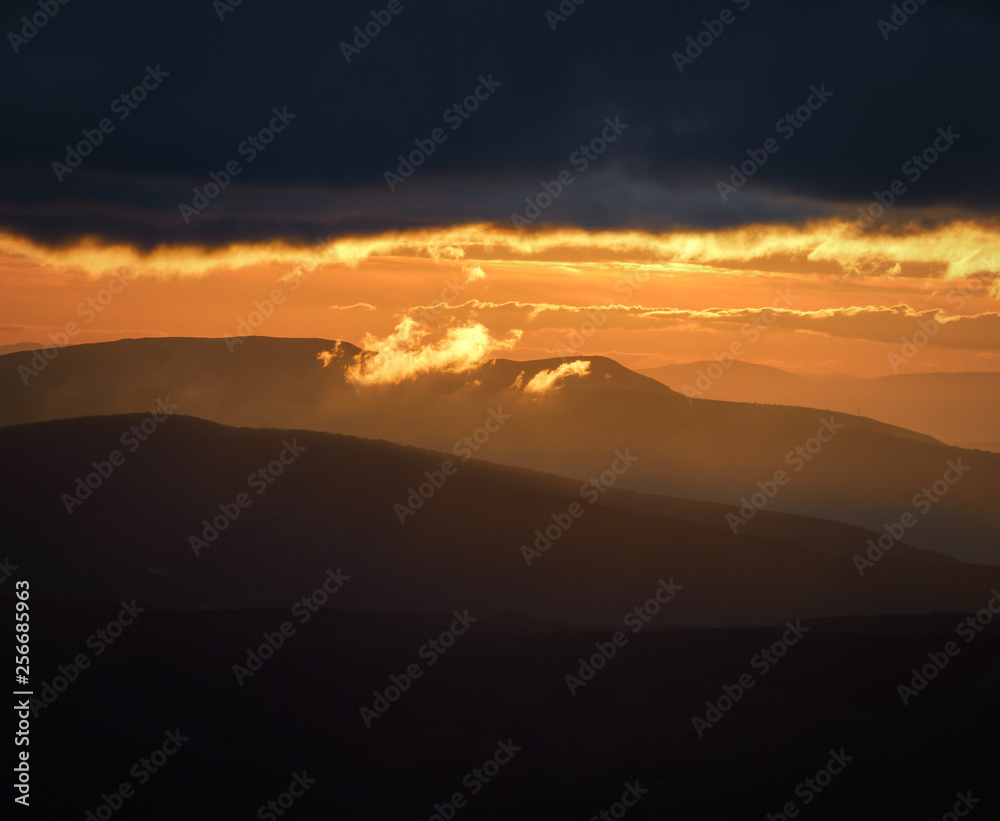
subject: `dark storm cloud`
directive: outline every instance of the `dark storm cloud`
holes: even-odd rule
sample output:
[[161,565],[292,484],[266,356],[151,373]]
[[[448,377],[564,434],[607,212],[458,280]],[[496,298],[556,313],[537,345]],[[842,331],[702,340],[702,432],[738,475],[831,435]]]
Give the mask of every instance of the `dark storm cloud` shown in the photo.
[[[1000,13],[992,2],[907,2],[918,10],[885,40],[876,23],[894,14],[887,3],[811,4],[749,0],[686,3],[586,1],[553,30],[544,13],[558,2],[442,3],[402,0],[387,26],[347,62],[340,46],[385,5],[378,0],[337,4],[244,0],[221,20],[212,2],[69,2],[26,42],[5,45],[5,143],[0,225],[52,243],[90,233],[149,245],[161,242],[218,242],[275,237],[312,241],[316,236],[481,220],[505,224],[563,170],[575,179],[540,219],[589,227],[715,226],[842,214],[899,178],[908,184],[898,210],[948,205],[973,214],[994,214],[998,201],[1000,116],[995,101]],[[715,184],[771,137],[780,147],[750,180],[723,203]],[[218,198],[186,225],[177,209],[232,161],[242,170]],[[77,169],[57,181],[52,164],[105,117],[114,126]],[[383,175],[440,127],[445,138],[413,175],[390,192]],[[902,167],[949,126],[962,136],[914,182],[903,176]],[[584,172],[572,154],[617,118],[628,126]],[[729,20],[719,36],[679,72],[675,55],[726,8]],[[274,121],[274,109],[295,116],[252,158],[242,141]],[[776,122],[807,102],[813,86],[833,92],[799,129]],[[15,34],[39,8],[36,1],[9,3],[0,24]],[[464,120],[445,112],[479,88],[479,108]],[[133,108],[117,99],[149,76],[147,97]]]

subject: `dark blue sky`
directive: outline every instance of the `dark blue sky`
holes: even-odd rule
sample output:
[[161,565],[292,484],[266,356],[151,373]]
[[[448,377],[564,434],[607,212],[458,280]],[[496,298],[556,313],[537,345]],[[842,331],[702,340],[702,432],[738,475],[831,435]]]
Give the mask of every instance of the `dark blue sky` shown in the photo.
[[[52,243],[89,233],[148,246],[164,242],[214,243],[275,237],[311,242],[316,236],[481,220],[505,224],[546,181],[571,168],[571,154],[600,135],[605,119],[618,117],[630,127],[582,173],[574,173],[574,192],[548,208],[542,220],[593,227],[715,226],[849,213],[900,176],[903,163],[932,144],[938,128],[952,126],[962,138],[908,189],[899,217],[948,213],[994,216],[998,200],[1000,120],[997,103],[1000,10],[991,2],[929,0],[895,31],[880,32],[877,20],[891,20],[892,5],[875,2],[801,3],[748,0],[687,3],[587,0],[553,30],[545,15],[560,3],[511,0],[490,4],[401,0],[388,25],[347,62],[340,42],[352,42],[381,0],[340,3],[245,0],[221,19],[211,1],[126,3],[70,1],[25,43],[5,36],[3,93],[8,125],[3,141],[0,227]],[[772,136],[781,144],[745,187],[723,202],[716,183]],[[186,223],[178,209],[233,160],[241,172],[207,209]],[[440,127],[445,137],[407,181],[390,192],[384,174]],[[58,180],[52,164],[107,118],[113,127],[78,167]],[[775,127],[823,84],[833,95],[787,140]],[[271,123],[275,106],[296,117],[252,158],[243,141]],[[674,56],[725,10],[730,23],[689,63]],[[0,17],[5,32],[21,32],[20,16],[40,13],[37,1],[13,0]],[[134,108],[118,101],[147,75],[147,66],[168,73]],[[483,76],[498,84],[465,116],[445,113],[474,93]]]

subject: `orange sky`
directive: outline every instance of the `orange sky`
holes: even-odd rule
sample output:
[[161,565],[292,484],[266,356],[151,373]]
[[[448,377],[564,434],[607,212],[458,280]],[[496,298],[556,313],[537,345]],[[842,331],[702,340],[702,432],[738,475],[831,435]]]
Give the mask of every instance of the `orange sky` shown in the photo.
[[[805,373],[844,373],[871,377],[894,372],[888,356],[924,325],[937,331],[902,370],[1000,370],[1000,320],[994,283],[982,273],[1000,269],[1000,228],[987,223],[955,222],[934,228],[857,236],[849,223],[826,222],[801,227],[751,226],[733,230],[661,234],[570,230],[528,233],[475,225],[341,240],[305,249],[275,243],[211,250],[194,247],[162,249],[143,255],[131,248],[91,242],[54,251],[8,235],[0,238],[0,285],[5,296],[0,325],[0,344],[61,341],[68,325],[73,343],[145,336],[237,336],[248,331],[240,323],[276,292],[281,302],[252,332],[270,336],[314,336],[376,346],[410,314],[427,333],[424,340],[439,338],[447,328],[483,326],[487,337],[500,343],[496,355],[519,359],[558,356],[573,350],[582,355],[608,354],[632,368],[712,358],[738,340],[746,344],[743,359]],[[444,300],[447,308],[425,310]]]

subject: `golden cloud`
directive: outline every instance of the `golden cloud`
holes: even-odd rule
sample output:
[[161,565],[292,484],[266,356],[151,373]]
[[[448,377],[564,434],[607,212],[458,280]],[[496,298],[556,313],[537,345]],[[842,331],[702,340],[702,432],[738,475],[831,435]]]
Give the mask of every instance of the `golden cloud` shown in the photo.
[[[521,337],[521,331],[515,330],[505,339],[495,338],[481,323],[469,323],[448,328],[440,340],[428,342],[431,332],[409,317],[404,317],[391,334],[381,339],[369,334],[363,340],[363,351],[355,356],[345,371],[345,380],[356,386],[395,384],[434,372],[465,373],[473,370],[485,363],[494,351],[511,349]],[[339,344],[333,350],[319,354],[325,366],[343,353]]]
[[869,340],[895,343],[919,330],[921,323],[932,323],[940,333],[935,332],[930,344],[954,348],[1000,348],[1000,312],[984,312],[967,315],[947,315],[940,309],[917,310],[906,304],[890,306],[852,306],[815,310],[799,310],[791,308],[714,308],[697,310],[614,304],[581,306],[513,301],[489,302],[474,299],[448,308],[441,321],[467,321],[474,316],[496,331],[512,327],[531,332],[553,331],[566,332],[575,329],[605,330],[644,331],[697,331],[738,332],[755,337],[768,330],[817,333],[832,337]]
[[581,229],[558,229],[524,232],[482,224],[386,233],[365,237],[344,237],[313,246],[296,246],[277,241],[212,248],[197,246],[163,246],[144,253],[131,246],[104,244],[93,238],[54,249],[11,234],[0,237],[0,255],[13,259],[31,260],[50,268],[80,270],[95,278],[124,268],[149,276],[204,276],[215,272],[271,264],[310,271],[319,266],[356,266],[375,257],[424,257],[445,263],[461,260],[467,272],[483,271],[480,263],[498,259],[528,259],[553,265],[582,261],[657,266],[682,263],[741,268],[772,260],[798,263],[804,271],[830,266],[849,274],[859,273],[898,276],[910,265],[933,269],[934,275],[956,280],[984,271],[997,271],[1000,254],[1000,226],[992,222],[955,221],[928,228],[914,224],[870,233],[859,232],[852,221],[824,220],[801,225],[758,224],[729,229],[654,233],[635,231],[588,231]]
[[[541,395],[553,390],[557,390],[564,379],[571,376],[583,376],[590,372],[590,362],[586,360],[576,360],[571,362],[564,363],[553,369],[548,369],[537,372],[524,386],[524,393],[528,394]],[[519,383],[522,376],[518,376]]]

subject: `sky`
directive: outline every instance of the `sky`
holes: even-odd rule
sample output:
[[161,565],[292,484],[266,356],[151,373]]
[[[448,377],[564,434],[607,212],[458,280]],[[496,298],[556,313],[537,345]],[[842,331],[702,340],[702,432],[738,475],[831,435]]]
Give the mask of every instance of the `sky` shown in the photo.
[[0,349],[21,343],[71,344],[147,336],[303,336],[379,345],[430,345],[461,336],[502,356],[521,359],[604,354],[635,368],[716,358],[742,343],[740,358],[802,373],[870,375],[935,370],[1000,370],[1000,250],[997,81],[1000,10],[988,2],[841,3],[834,6],[743,0],[677,4],[588,2],[423,3],[419,0],[328,5],[263,1],[60,5],[55,16],[19,0],[6,11],[5,109],[13,119],[0,160]]

